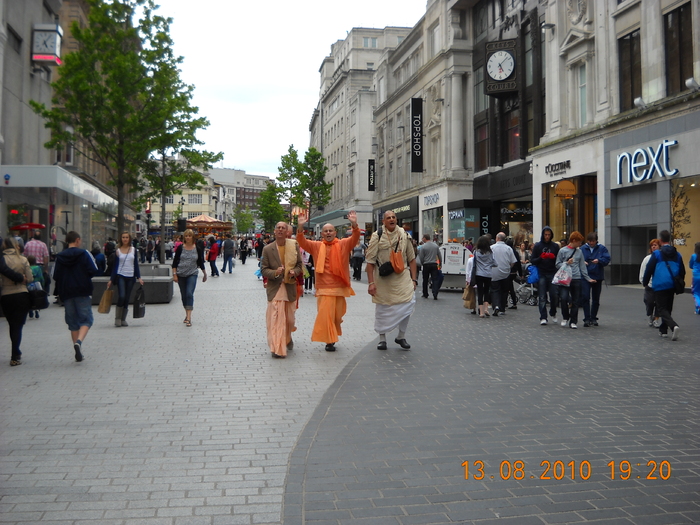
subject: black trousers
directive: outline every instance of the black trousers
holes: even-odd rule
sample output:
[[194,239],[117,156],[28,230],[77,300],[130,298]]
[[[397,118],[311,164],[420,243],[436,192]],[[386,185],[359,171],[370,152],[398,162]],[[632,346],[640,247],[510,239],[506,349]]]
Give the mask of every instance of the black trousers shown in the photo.
[[437,285],[438,267],[437,263],[424,263],[422,267],[423,282],[422,283],[423,297],[428,297],[428,283],[429,279],[432,280],[431,290],[434,297],[438,297],[437,296],[439,292],[439,288]]
[[669,329],[673,330],[677,326],[677,324],[672,317],[672,312],[675,294],[673,289],[654,291],[654,298],[658,314],[662,318],[662,322],[659,328],[660,333],[667,334]]
[[30,297],[28,291],[14,294],[4,295],[0,298],[0,303],[2,307],[9,326],[9,332],[12,348],[11,360],[16,360],[20,359],[22,354],[20,348],[22,337],[22,330],[31,305]]
[[491,282],[491,294],[492,304],[494,308],[498,307],[501,312],[505,310],[507,302],[507,298],[509,290],[509,278],[495,281],[493,279]]

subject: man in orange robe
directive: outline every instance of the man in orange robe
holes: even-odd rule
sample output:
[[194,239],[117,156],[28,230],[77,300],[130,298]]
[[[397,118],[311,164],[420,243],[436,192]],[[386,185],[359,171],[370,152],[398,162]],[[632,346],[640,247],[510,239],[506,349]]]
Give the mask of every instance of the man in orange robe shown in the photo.
[[335,227],[330,224],[324,225],[321,233],[322,241],[313,241],[306,239],[301,227],[306,223],[306,217],[300,217],[297,235],[297,242],[301,248],[312,255],[315,262],[316,294],[318,311],[311,339],[313,341],[326,343],[325,350],[331,352],[336,350],[335,345],[342,333],[341,327],[342,319],[346,311],[346,297],[355,295],[350,283],[349,261],[351,251],[358,241],[360,236],[360,230],[357,223],[355,211],[349,211],[348,216],[352,226],[352,235],[341,240],[337,240]]

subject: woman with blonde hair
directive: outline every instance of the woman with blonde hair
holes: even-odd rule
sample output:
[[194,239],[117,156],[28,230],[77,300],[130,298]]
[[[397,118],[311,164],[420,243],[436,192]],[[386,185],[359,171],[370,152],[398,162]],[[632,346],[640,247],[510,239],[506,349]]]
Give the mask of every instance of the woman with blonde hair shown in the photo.
[[115,326],[119,327],[128,326],[126,319],[128,312],[128,306],[133,288],[137,279],[143,287],[143,281],[141,277],[138,263],[137,250],[132,245],[132,238],[130,232],[123,232],[120,237],[119,247],[116,250],[110,280],[107,285],[108,289],[113,285],[117,286],[118,296],[115,317]]
[[29,293],[25,283],[33,282],[33,275],[27,259],[21,254],[15,239],[9,236],[3,240],[2,246],[4,260],[8,268],[25,276],[25,282],[15,282],[3,274],[1,278],[2,288],[0,302],[9,326],[9,333],[11,341],[11,366],[21,365],[21,354],[20,345],[22,337],[22,332],[31,304]]
[[207,281],[207,275],[204,263],[204,250],[196,242],[194,230],[188,229],[183,233],[184,243],[179,245],[175,253],[172,266],[173,270],[173,281],[177,283],[180,289],[183,306],[186,314],[184,321],[187,327],[191,327],[191,318],[194,301],[194,292],[196,287],[198,272],[198,268],[204,272],[203,283]]

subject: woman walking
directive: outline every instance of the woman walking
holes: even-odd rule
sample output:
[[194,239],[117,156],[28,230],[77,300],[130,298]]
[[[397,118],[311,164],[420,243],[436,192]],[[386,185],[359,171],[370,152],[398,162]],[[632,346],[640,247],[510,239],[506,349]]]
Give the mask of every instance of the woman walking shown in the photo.
[[[581,298],[581,292],[582,278],[593,284],[597,281],[590,278],[587,271],[584,255],[579,248],[584,243],[584,238],[580,232],[575,231],[570,234],[568,245],[561,248],[558,253],[556,259],[556,267],[558,271],[565,264],[570,267],[572,276],[569,286],[559,285],[559,296],[563,319],[561,322],[561,327],[566,327],[568,323],[570,328],[577,330],[578,314]],[[589,322],[584,321],[584,327],[590,326]],[[569,310],[569,303],[571,307]]]
[[[646,307],[646,315],[648,319],[648,325],[651,327],[659,327],[661,323],[656,307],[652,285],[652,281],[650,281],[648,285],[644,289],[644,295],[643,300]],[[661,241],[655,237],[649,244],[649,253],[643,260],[640,266],[639,281],[643,285],[643,279],[647,266],[654,251],[659,250],[661,246]]]
[[700,314],[700,242],[696,242],[694,252],[691,257],[689,262],[689,266],[692,272],[692,285],[691,292],[692,292],[695,304],[695,314]]
[[203,270],[203,282],[207,281],[207,275],[204,263],[204,250],[197,245],[193,230],[187,229],[184,233],[184,243],[178,247],[175,253],[172,266],[173,270],[173,279],[178,285],[180,289],[183,306],[186,314],[184,321],[187,327],[191,327],[191,317],[194,301],[194,293],[196,286],[198,273],[198,269]]
[[[8,323],[11,342],[11,366],[21,365],[21,354],[20,345],[22,337],[22,332],[31,304],[29,293],[25,283],[16,283],[3,274],[1,278],[2,286],[2,294],[0,298],[0,303]],[[12,270],[24,275],[27,284],[33,281],[32,271],[26,258],[20,255],[19,247],[13,237],[9,236],[4,239],[2,244],[4,259],[7,266]]]
[[124,232],[121,234],[119,246],[116,251],[110,280],[107,285],[107,289],[113,285],[117,286],[118,296],[115,314],[115,327],[128,326],[126,319],[128,312],[128,306],[133,288],[137,279],[143,287],[143,282],[140,273],[136,248],[132,247],[132,238],[129,232]]
[[488,311],[489,305],[488,300],[492,275],[491,269],[497,265],[494,259],[490,244],[490,239],[486,236],[481,236],[477,241],[474,254],[473,277],[470,281],[470,285],[477,287],[477,303],[479,307],[479,318],[490,316]]

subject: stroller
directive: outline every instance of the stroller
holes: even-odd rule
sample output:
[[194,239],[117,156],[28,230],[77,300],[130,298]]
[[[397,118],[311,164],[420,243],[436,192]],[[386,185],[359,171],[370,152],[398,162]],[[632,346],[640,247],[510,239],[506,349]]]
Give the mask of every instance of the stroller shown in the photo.
[[[528,278],[520,280],[519,286],[515,289],[519,302],[525,304],[532,306],[538,306],[538,293],[537,280],[531,278],[533,269],[537,269],[531,265],[529,265],[524,271]],[[533,281],[535,282],[528,282]]]

